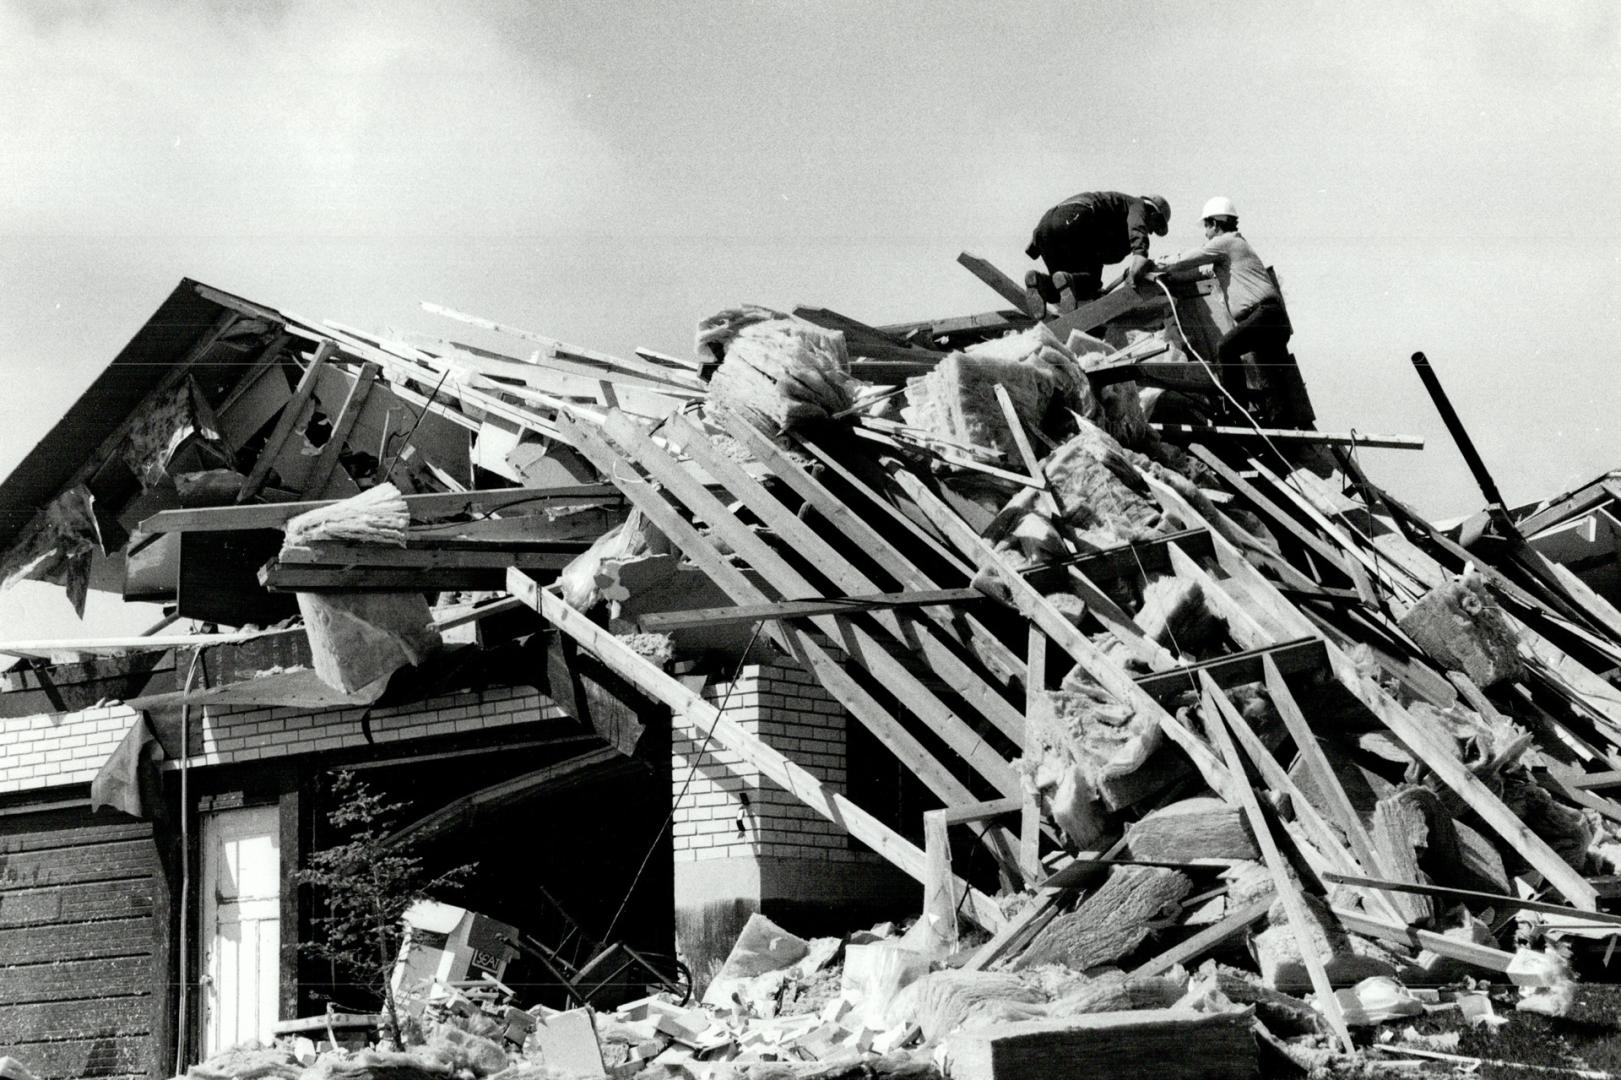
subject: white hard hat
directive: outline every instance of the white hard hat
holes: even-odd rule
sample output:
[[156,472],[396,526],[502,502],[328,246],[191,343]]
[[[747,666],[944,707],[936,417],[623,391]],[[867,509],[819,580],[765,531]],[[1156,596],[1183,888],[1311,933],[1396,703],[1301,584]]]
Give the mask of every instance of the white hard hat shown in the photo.
[[1204,205],[1201,215],[1201,220],[1216,217],[1228,217],[1236,219],[1238,215],[1238,211],[1231,200],[1224,196],[1216,196],[1209,199]]

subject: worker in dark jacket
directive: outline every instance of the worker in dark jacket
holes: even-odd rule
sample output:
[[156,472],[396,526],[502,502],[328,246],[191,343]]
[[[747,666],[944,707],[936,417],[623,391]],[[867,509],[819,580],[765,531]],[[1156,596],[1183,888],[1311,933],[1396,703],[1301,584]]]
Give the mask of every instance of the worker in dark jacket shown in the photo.
[[1043,260],[1051,277],[1032,270],[1026,277],[1027,306],[1033,318],[1045,317],[1047,302],[1058,303],[1060,291],[1072,291],[1077,302],[1091,299],[1101,292],[1102,266],[1129,259],[1126,275],[1133,284],[1152,265],[1149,260],[1150,233],[1163,237],[1167,232],[1170,213],[1169,203],[1158,195],[1135,197],[1116,192],[1085,192],[1068,198],[1045,213],[1037,225],[1025,254]]

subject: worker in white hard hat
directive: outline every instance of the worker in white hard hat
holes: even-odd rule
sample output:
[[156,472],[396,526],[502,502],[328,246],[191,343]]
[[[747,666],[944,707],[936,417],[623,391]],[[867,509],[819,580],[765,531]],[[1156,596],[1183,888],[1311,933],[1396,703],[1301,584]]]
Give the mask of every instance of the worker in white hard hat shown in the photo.
[[[1161,270],[1175,277],[1180,272],[1209,267],[1223,288],[1235,324],[1220,340],[1215,359],[1223,387],[1246,409],[1270,422],[1304,425],[1313,420],[1294,361],[1286,346],[1292,332],[1274,277],[1238,229],[1239,214],[1231,199],[1217,195],[1206,202],[1201,215],[1206,237],[1205,245],[1159,266]],[[1241,357],[1252,354],[1268,388],[1265,398],[1258,401],[1248,388]]]
[[1066,199],[1046,212],[1036,226],[1025,254],[1043,260],[1049,272],[1031,271],[1026,275],[1026,306],[1032,318],[1045,318],[1048,303],[1059,303],[1061,292],[1068,292],[1077,302],[1091,299],[1101,292],[1102,266],[1129,259],[1125,275],[1134,284],[1152,265],[1149,256],[1150,235],[1166,236],[1171,209],[1167,200],[1159,195],[1132,196],[1117,192],[1083,192]]

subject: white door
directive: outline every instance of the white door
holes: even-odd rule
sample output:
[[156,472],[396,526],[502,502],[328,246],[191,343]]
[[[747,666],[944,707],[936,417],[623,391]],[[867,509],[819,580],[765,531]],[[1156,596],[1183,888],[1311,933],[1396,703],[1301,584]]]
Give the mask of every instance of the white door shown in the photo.
[[203,1058],[253,1039],[269,1046],[272,1027],[278,1018],[279,980],[280,880],[279,809],[275,805],[210,812],[202,816],[201,902]]

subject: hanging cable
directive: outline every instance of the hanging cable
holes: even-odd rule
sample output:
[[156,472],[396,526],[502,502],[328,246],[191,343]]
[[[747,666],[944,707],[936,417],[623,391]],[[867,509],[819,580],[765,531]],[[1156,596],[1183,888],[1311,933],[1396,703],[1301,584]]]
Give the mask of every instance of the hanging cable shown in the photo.
[[[711,725],[686,775],[680,792],[671,804],[671,808],[660,828],[655,832],[636,872],[603,936],[605,942],[610,940],[666,830],[671,827],[676,809],[682,802],[713,737],[714,725]],[[764,621],[757,621],[735,669],[717,711],[717,719],[724,714],[748,657],[758,638]]]
[[[1186,334],[1175,301],[1162,275],[1155,278],[1154,282],[1166,296],[1178,331],[1188,352],[1200,365],[1224,397],[1229,401],[1285,468],[1281,481],[1292,488],[1310,503],[1310,495],[1293,476],[1294,466],[1253,417],[1249,410],[1230,393],[1210,365],[1198,352]],[[1378,567],[1378,559],[1372,559],[1374,579],[1390,594],[1396,591],[1394,584]],[[1349,529],[1356,530],[1355,526],[1338,508],[1330,507],[1329,512]],[[1351,448],[1355,449],[1354,437]]]

